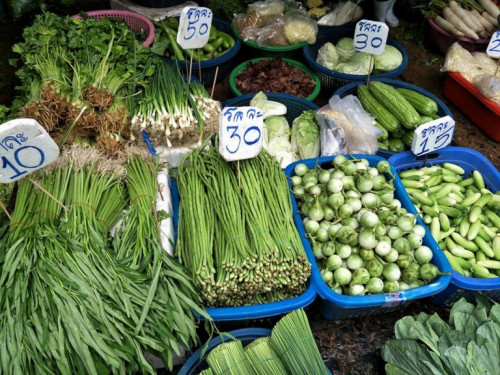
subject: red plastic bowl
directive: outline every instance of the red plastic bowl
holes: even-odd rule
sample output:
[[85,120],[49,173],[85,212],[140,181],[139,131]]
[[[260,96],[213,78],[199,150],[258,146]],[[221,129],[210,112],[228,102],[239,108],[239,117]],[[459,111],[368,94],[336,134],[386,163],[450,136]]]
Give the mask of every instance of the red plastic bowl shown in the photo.
[[[146,40],[142,43],[143,46],[148,47],[151,45],[154,40],[154,26],[152,22],[147,18],[137,13],[129,11],[117,10],[98,10],[94,11],[86,12],[87,17],[101,19],[105,17],[119,19],[123,19],[129,28],[135,31],[140,31],[146,33],[148,36]],[[71,17],[77,19],[83,18],[78,14]]]
[[438,51],[444,55],[448,50],[451,45],[457,41],[459,42],[461,46],[471,52],[480,51],[485,51],[489,43],[490,39],[485,39],[473,40],[468,38],[462,37],[460,38],[451,34],[440,27],[431,19],[427,17],[427,21],[430,25],[429,32],[429,37],[430,41]]

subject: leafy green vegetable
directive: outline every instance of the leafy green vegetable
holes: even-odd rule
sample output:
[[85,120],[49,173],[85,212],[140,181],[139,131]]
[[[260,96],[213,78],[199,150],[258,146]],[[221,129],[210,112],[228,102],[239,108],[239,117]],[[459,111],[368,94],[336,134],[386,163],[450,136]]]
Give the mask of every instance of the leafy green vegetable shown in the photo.
[[338,62],[339,58],[339,55],[335,46],[330,42],[328,42],[319,48],[316,60],[316,62],[329,69],[333,70]]
[[400,66],[403,60],[403,57],[400,51],[396,48],[390,45],[386,45],[384,52],[378,56],[374,56],[375,62],[374,68],[378,71],[390,71],[395,69]]
[[302,159],[318,157],[320,153],[320,145],[319,128],[315,120],[315,110],[309,110],[304,112],[293,121],[291,135],[292,135],[291,140],[293,149],[299,156]]
[[263,118],[265,119],[271,116],[277,116],[286,114],[287,110],[287,107],[281,103],[273,101],[268,100],[264,92],[260,91],[253,97],[249,104],[258,108],[263,111]]
[[265,120],[265,124],[267,131],[267,139],[270,140],[280,136],[284,136],[288,138],[290,134],[290,128],[288,122],[284,116],[271,116]]
[[500,305],[482,296],[477,296],[477,305],[471,304],[463,298],[454,304],[450,312],[449,323],[444,322],[437,314],[429,315],[425,313],[421,313],[415,317],[408,316],[401,319],[396,323],[395,330],[396,339],[387,341],[382,348],[382,357],[387,362],[385,370],[388,375],[426,375],[451,374],[462,375],[497,374],[500,361]]

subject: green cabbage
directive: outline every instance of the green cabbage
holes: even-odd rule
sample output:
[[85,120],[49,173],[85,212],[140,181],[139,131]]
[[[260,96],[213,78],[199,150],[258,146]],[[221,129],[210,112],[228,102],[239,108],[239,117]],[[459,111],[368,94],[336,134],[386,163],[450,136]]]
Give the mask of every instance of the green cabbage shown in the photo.
[[319,128],[315,120],[315,110],[309,110],[305,111],[293,121],[291,133],[291,141],[294,152],[299,155],[300,159],[314,158],[319,156],[320,152],[320,139]]
[[263,113],[263,118],[265,119],[271,116],[277,116],[286,114],[287,110],[287,107],[281,103],[273,101],[269,101],[265,93],[261,91],[256,94],[252,99],[249,104],[260,109]]
[[363,75],[367,74],[363,63],[354,61],[356,62],[350,62],[342,63],[338,64],[335,68],[335,71],[342,73],[356,75]]
[[316,62],[328,69],[334,70],[336,64],[338,63],[339,57],[336,47],[332,43],[328,42],[319,48],[316,60]]
[[362,52],[356,52],[351,58],[348,63],[361,63],[363,67],[363,72],[360,74],[367,75],[365,74],[369,74],[373,71],[374,61],[373,56],[369,54]]
[[265,120],[265,126],[267,130],[267,135],[268,141],[278,137],[283,136],[290,137],[290,127],[285,117],[283,116],[271,116]]
[[354,48],[354,41],[352,38],[344,37],[346,38],[342,38],[337,42],[336,47],[338,53],[340,58],[341,58],[345,61],[349,60],[355,53],[356,51]]
[[390,71],[395,69],[400,66],[403,60],[403,57],[400,51],[396,48],[390,45],[386,45],[384,52],[378,56],[374,56],[375,60],[375,64],[374,66],[375,70],[380,71]]

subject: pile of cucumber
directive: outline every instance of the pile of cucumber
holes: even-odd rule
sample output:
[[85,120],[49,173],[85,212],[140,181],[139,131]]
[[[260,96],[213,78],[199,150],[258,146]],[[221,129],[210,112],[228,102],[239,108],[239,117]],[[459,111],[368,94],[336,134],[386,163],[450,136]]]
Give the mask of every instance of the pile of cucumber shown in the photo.
[[176,18],[167,18],[163,20],[155,23],[155,40],[152,46],[153,52],[173,60],[189,60],[193,55],[193,61],[204,61],[216,58],[228,52],[235,44],[234,38],[230,35],[219,30],[213,25],[211,25],[208,42],[203,48],[197,49],[182,49],[177,42],[177,33],[180,21]]
[[371,81],[368,86],[360,84],[357,88],[357,95],[364,109],[373,115],[376,120],[376,126],[384,132],[378,138],[379,148],[396,152],[400,152],[411,148],[415,129],[419,126],[440,117],[437,113],[438,111],[438,106],[436,102],[424,95],[412,90],[403,88],[395,88],[392,86],[381,82]]
[[467,178],[464,169],[454,163],[444,163],[429,167],[407,170],[400,173],[401,180],[424,221],[430,228],[431,233],[443,251],[455,271],[465,276],[479,278],[497,278],[500,274],[500,191],[495,193],[486,188],[483,177],[479,171],[475,170]]

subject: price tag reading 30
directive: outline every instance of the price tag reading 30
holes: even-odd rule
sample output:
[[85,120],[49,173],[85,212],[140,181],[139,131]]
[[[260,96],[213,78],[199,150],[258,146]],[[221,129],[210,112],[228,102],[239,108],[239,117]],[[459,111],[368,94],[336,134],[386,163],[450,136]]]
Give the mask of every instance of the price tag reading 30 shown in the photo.
[[415,131],[411,149],[414,154],[418,156],[441,149],[451,143],[455,128],[455,122],[449,115],[441,118],[434,120],[419,126]]
[[354,46],[355,50],[374,55],[380,55],[384,52],[387,40],[389,28],[385,23],[368,20],[363,19],[356,23],[354,38]]
[[231,161],[240,160],[252,158],[258,155],[262,148],[263,114],[257,107],[227,107],[222,110],[219,119],[219,151],[226,161]]
[[208,8],[204,7],[184,7],[181,12],[177,37],[177,43],[184,49],[192,49],[201,48],[207,44],[211,27],[213,15],[212,11]]
[[490,57],[495,58],[500,58],[500,30],[499,30],[494,33],[493,34],[487,47],[486,52]]
[[59,154],[59,148],[42,126],[36,120],[32,119],[21,118],[10,121],[4,124],[0,125],[0,183],[11,183],[37,170],[42,168],[56,160]]

